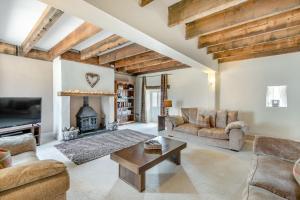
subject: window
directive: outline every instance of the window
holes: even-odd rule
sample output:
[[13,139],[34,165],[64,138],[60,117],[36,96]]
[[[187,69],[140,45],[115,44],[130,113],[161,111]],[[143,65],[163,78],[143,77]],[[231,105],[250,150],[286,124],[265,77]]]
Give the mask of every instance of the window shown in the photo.
[[266,107],[287,107],[287,86],[269,86],[267,87],[266,102]]

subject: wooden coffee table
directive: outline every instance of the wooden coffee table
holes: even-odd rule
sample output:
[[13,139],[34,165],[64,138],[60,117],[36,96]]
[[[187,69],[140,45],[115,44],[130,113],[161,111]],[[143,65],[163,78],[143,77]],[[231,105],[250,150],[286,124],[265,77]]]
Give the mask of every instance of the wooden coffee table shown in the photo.
[[180,165],[181,159],[180,161],[181,156],[180,155],[181,151],[187,146],[185,142],[183,142],[159,136],[154,139],[159,141],[162,145],[162,150],[159,152],[155,152],[144,149],[144,143],[142,142],[135,145],[115,152],[110,155],[111,159],[119,163],[119,178],[121,179],[135,188],[140,192],[145,191],[145,172],[149,169],[163,161],[168,159],[175,163],[175,164]]

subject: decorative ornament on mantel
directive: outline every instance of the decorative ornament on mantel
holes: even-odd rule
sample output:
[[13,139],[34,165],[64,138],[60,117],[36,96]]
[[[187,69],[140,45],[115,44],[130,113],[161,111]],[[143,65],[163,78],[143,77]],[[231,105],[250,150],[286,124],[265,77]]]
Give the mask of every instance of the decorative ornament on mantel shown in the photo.
[[85,76],[86,80],[91,87],[91,88],[95,88],[93,87],[99,82],[100,78],[99,74],[89,72],[85,74]]

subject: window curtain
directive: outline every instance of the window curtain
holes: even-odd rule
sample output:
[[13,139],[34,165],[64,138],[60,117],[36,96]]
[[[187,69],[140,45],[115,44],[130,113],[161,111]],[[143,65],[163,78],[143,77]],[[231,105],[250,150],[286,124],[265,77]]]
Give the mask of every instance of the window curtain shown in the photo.
[[141,100],[141,115],[140,120],[141,122],[146,123],[146,103],[145,101],[146,97],[146,93],[147,81],[145,76],[143,77],[142,78],[142,85]]
[[162,74],[161,77],[161,98],[160,115],[164,116],[165,114],[166,116],[166,110],[164,106],[164,100],[168,99],[167,91],[168,87],[168,75],[166,74]]

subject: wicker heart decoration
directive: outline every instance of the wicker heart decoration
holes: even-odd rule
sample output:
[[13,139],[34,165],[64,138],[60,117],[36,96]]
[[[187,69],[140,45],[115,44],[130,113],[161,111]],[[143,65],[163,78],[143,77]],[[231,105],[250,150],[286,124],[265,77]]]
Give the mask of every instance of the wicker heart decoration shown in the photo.
[[85,78],[86,76],[86,80],[91,87],[93,88],[99,81],[100,80],[100,76],[98,74],[92,73],[86,73]]

